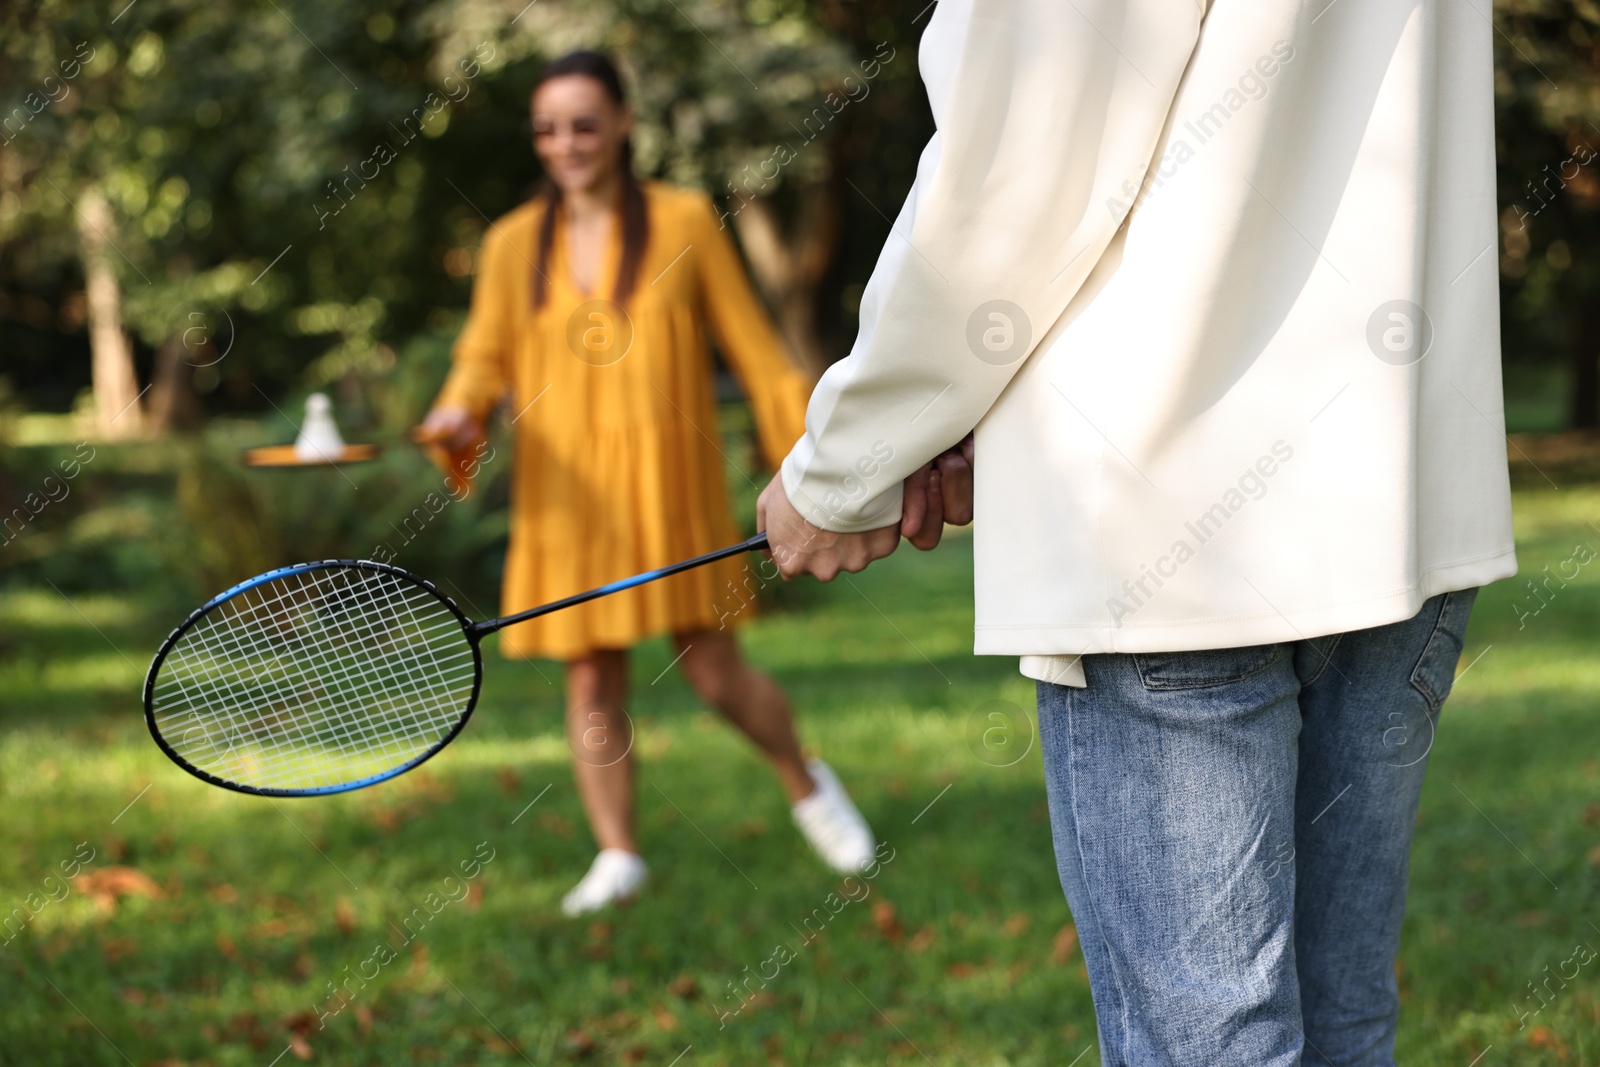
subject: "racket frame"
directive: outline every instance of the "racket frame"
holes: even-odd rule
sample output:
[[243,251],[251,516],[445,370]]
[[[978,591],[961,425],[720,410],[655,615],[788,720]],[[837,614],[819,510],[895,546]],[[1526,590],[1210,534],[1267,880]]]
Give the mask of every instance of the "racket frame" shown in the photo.
[[[512,615],[476,622],[467,617],[454,602],[431,582],[401,568],[369,560],[335,559],[297,564],[268,571],[229,588],[196,609],[171,632],[155,654],[145,680],[143,692],[146,723],[155,742],[174,764],[207,783],[244,794],[273,797],[323,796],[352,791],[396,777],[415,768],[438,753],[459,734],[475,709],[481,692],[483,671],[481,638],[508,626],[693,569],[715,561],[769,548],[765,531],[742,542],[661,568],[642,573]],[[156,677],[168,653],[185,633],[216,607],[256,587],[284,577],[337,568],[356,569],[391,575],[420,586],[441,601],[458,620],[474,656],[473,690],[464,710],[448,734],[424,753],[393,769],[352,782],[300,789],[261,788],[228,781],[191,765],[170,746],[156,725],[153,706]]]
[[[292,565],[265,572],[229,588],[196,609],[169,634],[155,654],[145,680],[143,695],[146,724],[153,738],[167,757],[187,772],[208,783],[240,793],[272,797],[324,796],[347,792],[373,785],[412,770],[438,753],[459,734],[474,711],[481,692],[483,668],[480,640],[483,635],[451,599],[432,583],[402,568],[367,560],[333,559]],[[462,714],[448,733],[427,751],[398,767],[353,782],[300,789],[265,788],[246,785],[223,779],[193,766],[175,751],[159,730],[154,715],[154,688],[161,665],[176,642],[213,609],[250,590],[280,578],[330,569],[356,569],[391,575],[424,588],[447,606],[461,626],[473,653],[474,669],[472,693]]]

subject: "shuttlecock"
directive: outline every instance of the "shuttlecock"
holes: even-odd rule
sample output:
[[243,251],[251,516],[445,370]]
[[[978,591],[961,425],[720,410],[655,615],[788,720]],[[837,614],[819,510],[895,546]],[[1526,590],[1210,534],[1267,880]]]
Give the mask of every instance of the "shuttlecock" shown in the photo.
[[325,394],[314,393],[307,398],[305,419],[294,446],[296,458],[302,462],[336,462],[343,456],[345,446],[333,417],[329,398]]

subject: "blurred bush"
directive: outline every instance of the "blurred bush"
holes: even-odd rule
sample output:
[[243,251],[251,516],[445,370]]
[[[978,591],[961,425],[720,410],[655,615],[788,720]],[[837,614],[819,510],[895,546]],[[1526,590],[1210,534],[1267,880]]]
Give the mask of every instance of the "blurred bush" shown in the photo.
[[132,443],[14,445],[0,449],[0,516],[10,516],[0,551],[0,583],[54,584],[62,590],[140,589],[173,601],[196,602],[256,573],[290,563],[327,558],[376,558],[416,572],[490,611],[496,603],[505,539],[510,451],[505,440],[494,441],[494,459],[483,466],[473,495],[453,500],[442,476],[405,436],[426,409],[448,362],[447,345],[438,335],[423,335],[383,373],[345,377],[333,391],[346,439],[379,442],[385,449],[376,461],[333,468],[267,469],[246,467],[241,454],[246,447],[292,441],[303,396],[284,400],[275,419],[212,421],[203,434]]
[[[442,476],[409,441],[406,433],[423,417],[448,367],[448,333],[428,333],[413,339],[398,356],[333,382],[336,415],[347,440],[380,443],[384,450],[376,461],[325,468],[263,469],[244,465],[245,448],[292,441],[305,393],[276,399],[270,419],[212,419],[202,433],[151,441],[89,444],[72,440],[70,418],[56,418],[52,442],[0,447],[0,516],[15,514],[0,552],[0,586],[53,584],[62,591],[139,590],[153,611],[172,616],[245,578],[278,566],[325,558],[363,558],[392,563],[434,581],[476,615],[496,613],[508,526],[511,444],[503,427],[494,431],[492,458],[483,465],[471,497],[453,500]],[[754,533],[755,497],[770,475],[760,468],[748,407],[735,401],[719,405],[733,513],[745,536]],[[813,601],[816,583],[762,583],[758,594],[765,607],[781,609]],[[0,399],[0,446],[9,425]]]

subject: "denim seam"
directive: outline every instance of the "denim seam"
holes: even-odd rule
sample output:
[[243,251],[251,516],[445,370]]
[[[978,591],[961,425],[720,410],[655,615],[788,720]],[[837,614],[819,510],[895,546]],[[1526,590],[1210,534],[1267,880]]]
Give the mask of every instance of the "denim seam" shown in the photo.
[[[1344,632],[1334,634],[1334,639],[1323,656],[1321,663],[1311,677],[1302,683],[1302,688],[1307,688],[1316,683],[1331,664],[1334,653],[1341,643]],[[1307,641],[1308,647],[1311,642]]]
[[1121,1058],[1124,1063],[1131,1063],[1130,1047],[1131,1028],[1129,1016],[1130,999],[1124,986],[1113,948],[1089,885],[1089,866],[1083,851],[1080,817],[1077,803],[1075,706],[1078,690],[1074,687],[1063,687],[1067,696],[1068,769],[1073,817],[1073,835],[1085,886],[1098,936],[1105,947],[1108,965],[1115,983],[1121,1011]]
[[1214,687],[1233,683],[1258,674],[1275,664],[1281,657],[1281,650],[1257,667],[1239,674],[1216,678],[1209,677],[1202,680],[1186,682],[1181,684],[1152,684],[1147,677],[1144,665],[1140,658],[1150,653],[1130,653],[1135,669],[1139,676],[1142,686],[1148,691],[1180,691]]
[[1437,693],[1421,673],[1422,666],[1427,660],[1434,643],[1442,631],[1450,602],[1450,598],[1456,595],[1454,590],[1441,595],[1439,610],[1428,639],[1424,644],[1421,652],[1409,676],[1409,683],[1424,699],[1433,714],[1438,714],[1442,708],[1445,697]]

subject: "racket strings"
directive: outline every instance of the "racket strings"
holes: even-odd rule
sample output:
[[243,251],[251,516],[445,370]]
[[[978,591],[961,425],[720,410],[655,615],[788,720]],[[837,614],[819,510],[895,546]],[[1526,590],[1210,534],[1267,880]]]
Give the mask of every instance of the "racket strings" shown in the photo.
[[402,767],[437,746],[461,721],[475,686],[478,660],[457,616],[433,592],[390,572],[354,567],[331,567],[281,576],[227,600],[196,621],[169,649],[153,688],[152,717],[158,732],[186,763],[211,775],[254,788],[296,790],[339,787]]
[[[299,672],[284,663],[280,640],[286,630],[282,622],[261,625],[293,599],[305,600],[305,582],[285,582],[285,589],[275,597],[246,596],[230,614],[208,619],[194,632],[194,639],[204,656],[178,655],[178,682],[194,681],[205,687],[211,713],[221,712],[227,717],[219,723],[226,746],[216,755],[231,756],[241,741],[260,741],[279,751],[303,743],[309,730],[321,725],[316,715],[295,720],[293,714],[305,715],[305,701],[294,697],[305,692],[312,670],[327,671],[330,665],[326,656],[312,652]],[[255,705],[241,705],[232,693],[215,685],[220,674],[208,668],[231,661],[236,677],[226,680],[263,686]],[[215,743],[201,715],[192,717],[201,730],[201,743]],[[286,723],[290,726],[276,740],[269,728]],[[274,708],[271,720],[258,714],[261,708]],[[227,627],[218,625],[219,617],[233,624]],[[325,598],[324,609],[333,598]],[[187,730],[183,740],[191,740]]]
[[[278,708],[268,726],[279,728],[277,737],[268,736],[267,755],[304,754],[321,731],[331,743],[322,746],[348,755],[358,746],[377,747],[374,757],[409,758],[413,749],[405,740],[419,735],[414,727],[423,720],[415,714],[396,721],[387,734],[356,728],[349,714],[352,705],[417,685],[418,676],[399,674],[393,655],[364,656],[353,665],[343,664],[343,686],[334,674],[342,665],[329,655],[330,649],[346,657],[353,647],[361,652],[393,653],[393,627],[356,623],[352,618],[352,590],[336,586],[299,611],[297,621],[303,631],[308,621],[318,623],[309,636],[325,640],[327,648],[308,641],[301,648],[310,650],[306,669],[290,673],[265,693],[267,706],[285,703],[284,697],[301,690],[303,697]],[[306,580],[300,579],[289,589],[275,597],[248,602],[238,621],[280,638],[285,628],[280,621],[262,628],[262,617],[280,609],[285,601],[305,598]],[[234,752],[241,731],[257,740],[263,731],[253,728],[249,720],[237,706],[229,707],[226,755]],[[441,709],[436,692],[424,689],[415,694],[422,708],[436,715]],[[260,651],[249,643],[234,641],[225,646],[233,656]],[[324,621],[331,615],[347,629],[330,631]],[[281,651],[274,646],[271,666],[284,667]],[[254,784],[283,786],[282,774]],[[215,632],[205,635],[213,655],[217,645]],[[422,735],[430,744],[439,734],[425,731]],[[247,671],[260,683],[259,659],[256,669]],[[376,591],[369,588],[365,600],[377,601]],[[363,648],[362,638],[381,637]],[[458,636],[458,626],[451,626],[452,636]],[[318,778],[314,768],[302,768]]]

